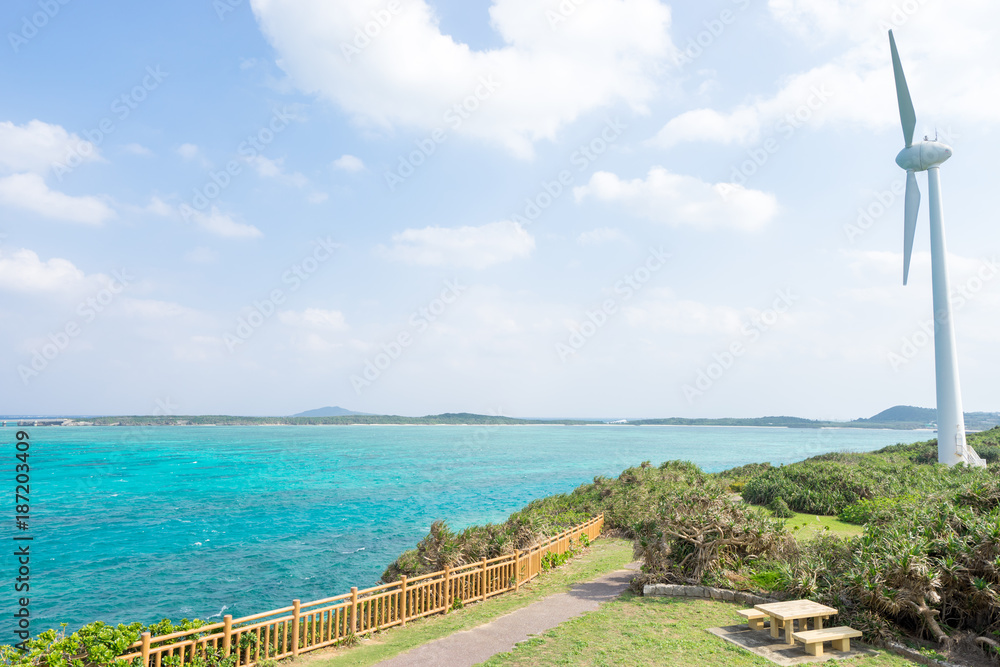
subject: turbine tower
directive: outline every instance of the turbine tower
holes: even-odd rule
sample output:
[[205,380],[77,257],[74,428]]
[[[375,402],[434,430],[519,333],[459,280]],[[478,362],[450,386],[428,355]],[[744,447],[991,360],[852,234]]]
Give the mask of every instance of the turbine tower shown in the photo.
[[896,163],[907,172],[905,192],[903,274],[903,285],[907,282],[920,198],[915,172],[926,171],[928,179],[933,293],[938,448],[938,462],[950,465],[961,462],[971,465],[984,466],[984,462],[967,443],[958,371],[957,354],[946,263],[946,248],[941,197],[939,168],[952,154],[952,148],[940,142],[925,140],[914,144],[915,114],[893,35],[890,29],[889,38],[897,97],[905,143],[905,148],[896,156]]

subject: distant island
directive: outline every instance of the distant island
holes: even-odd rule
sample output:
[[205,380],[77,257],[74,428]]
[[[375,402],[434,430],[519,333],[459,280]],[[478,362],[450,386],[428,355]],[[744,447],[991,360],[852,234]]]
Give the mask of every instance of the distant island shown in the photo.
[[[622,426],[665,425],[778,427],[791,428],[861,428],[910,430],[935,428],[936,410],[910,406],[894,406],[871,417],[845,421],[827,421],[785,416],[746,418],[686,418],[680,417],[630,420],[564,419],[524,419],[468,413],[448,413],[418,417],[361,413],[334,406],[301,412],[291,416],[260,417],[252,416],[203,415],[190,416],[152,415],[143,416],[33,417],[22,416],[0,417],[5,426],[77,426],[216,425],[222,426],[239,425],[573,425],[582,426],[599,424]],[[970,431],[986,430],[1000,424],[1000,412],[965,412],[966,428]]]

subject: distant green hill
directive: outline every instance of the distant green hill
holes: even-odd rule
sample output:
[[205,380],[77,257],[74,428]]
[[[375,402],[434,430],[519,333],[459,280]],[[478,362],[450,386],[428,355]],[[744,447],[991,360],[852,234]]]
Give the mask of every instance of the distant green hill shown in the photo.
[[871,417],[866,421],[887,422],[917,422],[930,423],[936,421],[936,409],[897,405],[881,412]]
[[[916,428],[936,424],[937,417],[936,409],[898,405],[883,411],[869,418],[854,420],[851,425],[892,424],[900,428]],[[990,429],[1000,424],[1000,412],[966,412],[964,416],[966,429],[978,431]]]
[[[418,417],[358,413],[334,406],[304,412],[290,417],[258,417],[211,415],[183,416],[118,416],[98,417],[77,421],[85,424],[125,426],[152,425],[347,425],[410,424],[436,425],[451,424],[525,425],[534,424],[588,425],[607,423],[597,420],[573,419],[523,419],[467,413],[448,413]],[[932,427],[935,421],[936,410],[909,406],[894,406],[871,417],[849,421],[825,421],[786,416],[775,416],[751,418],[665,418],[632,420],[612,423],[624,426],[662,425],[739,426],[802,428],[876,428],[905,430]],[[968,431],[984,431],[1000,424],[1000,412],[975,412],[964,414]]]
[[370,413],[365,413],[348,410],[337,406],[329,406],[325,407],[301,412],[291,416],[294,417],[334,417],[360,415],[370,415]]

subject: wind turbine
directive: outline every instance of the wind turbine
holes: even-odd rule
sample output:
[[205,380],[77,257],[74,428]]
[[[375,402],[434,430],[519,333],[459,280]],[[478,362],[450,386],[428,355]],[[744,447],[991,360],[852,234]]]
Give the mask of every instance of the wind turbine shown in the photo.
[[952,148],[936,140],[913,143],[915,113],[902,68],[892,31],[888,31],[898,104],[906,147],[896,156],[896,163],[907,172],[905,192],[903,276],[904,286],[907,282],[920,198],[915,172],[926,171],[928,178],[934,321],[938,446],[938,462],[950,465],[961,462],[971,465],[984,466],[984,462],[967,443],[958,371],[957,354],[946,263],[946,248],[941,197],[939,168],[952,154]]

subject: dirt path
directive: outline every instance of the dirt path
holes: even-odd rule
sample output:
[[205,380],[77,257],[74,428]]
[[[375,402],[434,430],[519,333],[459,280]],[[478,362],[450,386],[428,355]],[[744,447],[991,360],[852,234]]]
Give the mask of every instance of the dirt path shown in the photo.
[[379,663],[378,667],[470,667],[486,660],[495,654],[511,650],[516,644],[546,631],[570,619],[598,608],[601,604],[617,597],[626,589],[639,564],[633,564],[626,569],[609,573],[591,581],[575,585],[569,592],[549,596],[476,628],[459,632],[423,645]]

